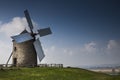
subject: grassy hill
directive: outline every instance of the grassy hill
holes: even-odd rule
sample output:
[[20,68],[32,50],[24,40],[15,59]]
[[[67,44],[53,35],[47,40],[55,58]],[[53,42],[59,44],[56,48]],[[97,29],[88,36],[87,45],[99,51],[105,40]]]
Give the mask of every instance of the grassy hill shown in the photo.
[[76,68],[21,68],[19,69],[8,69],[0,70],[0,80],[120,80],[120,76],[112,76],[105,74],[93,72],[87,70]]

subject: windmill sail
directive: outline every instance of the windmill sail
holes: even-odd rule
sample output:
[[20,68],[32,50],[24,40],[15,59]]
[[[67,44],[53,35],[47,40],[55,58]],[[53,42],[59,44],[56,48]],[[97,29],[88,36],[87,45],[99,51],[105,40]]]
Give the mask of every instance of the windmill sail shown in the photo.
[[40,61],[41,63],[41,61],[45,56],[40,42],[38,38],[34,43],[34,45],[35,49]]
[[33,38],[29,33],[26,33],[22,34],[10,37],[14,40],[15,40],[16,43],[19,43],[24,42],[30,40],[34,39]]
[[41,37],[44,36],[49,35],[47,34],[52,34],[52,33],[50,28],[46,28],[38,30],[39,34]]
[[25,9],[24,13],[26,18],[31,31],[33,34],[32,28],[33,30],[33,25],[29,14],[27,9],[26,11]]

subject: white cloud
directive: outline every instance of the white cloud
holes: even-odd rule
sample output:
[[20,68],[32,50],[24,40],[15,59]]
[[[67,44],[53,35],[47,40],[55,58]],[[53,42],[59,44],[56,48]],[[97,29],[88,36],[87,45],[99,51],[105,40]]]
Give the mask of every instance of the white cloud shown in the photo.
[[95,42],[92,42],[85,44],[81,47],[80,48],[80,53],[86,54],[90,54],[97,53],[97,44]]
[[75,50],[73,54],[73,50],[71,49],[63,49],[63,53],[66,54],[70,55],[71,56],[75,53]]
[[120,41],[113,40],[109,40],[106,50],[106,53],[113,54],[115,55],[118,54],[120,55]]
[[[8,37],[19,34],[21,32],[25,29],[27,29],[29,31],[28,23],[27,22],[25,18],[26,17],[14,17],[12,20],[6,23],[2,23],[0,20],[0,32],[1,32],[8,36]],[[35,33],[38,28],[37,26],[39,25],[32,20],[32,22],[35,28],[34,29]]]
[[120,43],[114,40],[109,40],[107,47],[107,49],[111,50],[112,49],[119,48],[120,47]]
[[14,35],[17,34],[18,34],[25,29],[26,26],[27,28],[27,23],[25,19],[25,18],[18,17],[14,17],[10,22],[5,23],[1,23],[0,26],[0,32],[4,33],[5,34],[9,37]]
[[[43,64],[44,62],[51,63],[64,63],[66,65],[71,65],[69,64],[73,65],[84,64],[82,65],[86,64],[84,65],[97,64],[108,64],[119,63],[120,51],[120,42],[115,40],[110,40],[107,42],[109,43],[104,46],[99,47],[101,46],[100,45],[94,42],[87,43],[78,47],[74,47],[76,46],[72,47],[68,46],[69,47],[64,47],[54,46],[56,45],[49,47],[47,47],[45,51],[46,56],[44,60],[43,59]],[[110,53],[112,54],[108,54],[108,52]]]

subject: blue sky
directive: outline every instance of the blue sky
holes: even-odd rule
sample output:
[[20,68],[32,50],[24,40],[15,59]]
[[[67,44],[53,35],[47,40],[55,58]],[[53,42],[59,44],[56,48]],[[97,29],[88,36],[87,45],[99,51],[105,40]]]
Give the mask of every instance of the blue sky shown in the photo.
[[[23,10],[28,9],[30,13],[32,19],[39,29],[40,28],[44,28],[50,26],[52,30],[53,34],[48,36],[42,37],[41,36],[41,41],[43,46],[46,57],[43,59],[42,63],[63,63],[64,65],[77,66],[91,65],[112,64],[120,64],[119,58],[120,56],[120,25],[120,1],[118,0],[28,0],[9,0],[11,1],[5,0],[1,0],[0,3],[0,43],[3,43],[0,47],[2,49],[0,53],[0,56],[3,56],[1,63],[5,63],[6,57],[7,59],[12,50],[11,45],[12,45],[10,37],[12,35],[18,33],[23,30],[23,29],[26,25],[27,28],[27,25],[24,18],[23,19],[24,15]],[[22,26],[17,26],[16,23],[20,24]],[[17,30],[15,29],[18,28]],[[5,50],[8,49],[7,51]]]

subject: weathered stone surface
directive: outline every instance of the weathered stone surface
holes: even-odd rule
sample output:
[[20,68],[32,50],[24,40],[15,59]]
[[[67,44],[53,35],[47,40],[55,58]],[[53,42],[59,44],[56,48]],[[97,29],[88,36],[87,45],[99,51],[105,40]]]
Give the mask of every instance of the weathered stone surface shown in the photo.
[[[37,64],[37,55],[33,45],[34,40],[29,40],[31,41],[27,41],[22,43],[16,43],[14,40],[13,43],[13,58],[12,56],[13,61],[13,65],[18,66],[36,66]],[[16,57],[16,63],[14,60]]]

